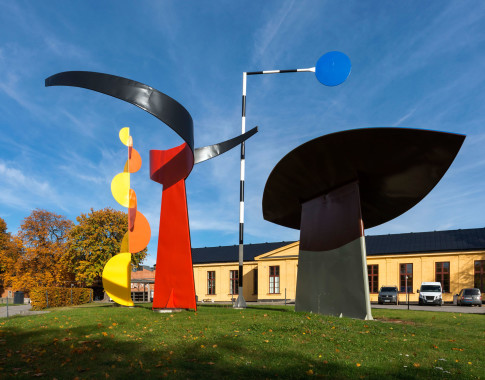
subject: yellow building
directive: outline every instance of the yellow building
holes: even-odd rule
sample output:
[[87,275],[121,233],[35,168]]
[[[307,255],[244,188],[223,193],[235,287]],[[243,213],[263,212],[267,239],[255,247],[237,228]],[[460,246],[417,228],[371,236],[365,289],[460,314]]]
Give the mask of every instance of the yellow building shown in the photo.
[[[407,284],[410,302],[417,302],[420,283],[427,281],[440,281],[444,290],[443,298],[445,302],[453,302],[453,296],[463,288],[478,287],[485,294],[485,228],[369,236],[366,237],[367,260],[371,302],[377,302],[377,294],[381,286],[397,286],[400,291],[400,303],[406,300],[406,284]],[[244,246],[244,274],[243,281],[244,297],[246,301],[295,300],[298,260],[299,242],[280,242],[278,243],[248,244]],[[199,301],[210,302],[230,301],[237,298],[238,254],[238,246],[198,248],[192,249],[196,293]]]

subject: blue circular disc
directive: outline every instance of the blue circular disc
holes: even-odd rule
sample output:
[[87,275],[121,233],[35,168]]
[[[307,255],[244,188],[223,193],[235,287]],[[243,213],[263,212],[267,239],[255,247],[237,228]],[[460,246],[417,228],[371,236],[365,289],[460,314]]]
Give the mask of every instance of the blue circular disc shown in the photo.
[[327,86],[336,86],[344,82],[350,74],[351,68],[351,63],[349,57],[343,53],[338,51],[333,51],[325,54],[318,60],[315,69],[315,74],[319,82]]

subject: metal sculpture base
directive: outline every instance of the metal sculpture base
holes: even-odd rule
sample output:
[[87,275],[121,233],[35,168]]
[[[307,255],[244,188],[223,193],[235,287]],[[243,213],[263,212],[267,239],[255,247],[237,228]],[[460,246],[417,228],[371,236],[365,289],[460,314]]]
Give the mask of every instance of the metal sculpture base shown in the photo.
[[233,308],[238,309],[245,309],[246,307],[246,302],[242,294],[242,289],[239,289],[240,293],[233,306]]
[[155,312],[160,313],[172,313],[181,312],[187,309],[182,309],[178,308],[174,309],[169,309],[163,308],[161,309],[151,309]]
[[295,311],[305,311],[328,315],[349,317],[361,319],[372,319],[369,295],[365,245],[365,240],[361,215],[359,189],[358,182],[353,182],[302,204],[302,213],[300,231],[300,246],[298,266],[298,274],[295,305]]

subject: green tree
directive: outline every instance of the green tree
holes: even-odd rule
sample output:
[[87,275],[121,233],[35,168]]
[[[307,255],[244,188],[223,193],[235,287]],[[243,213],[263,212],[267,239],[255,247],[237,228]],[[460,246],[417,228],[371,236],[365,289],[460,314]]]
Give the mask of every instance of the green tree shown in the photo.
[[[127,213],[110,208],[106,208],[101,210],[92,210],[87,214],[82,214],[76,218],[78,224],[73,227],[69,233],[68,246],[68,252],[64,259],[69,270],[75,273],[75,277],[76,281],[89,286],[101,279],[103,269],[107,261],[112,257],[120,252],[121,243],[124,236],[128,229],[128,220]],[[139,265],[147,255],[147,248],[142,251],[131,255],[133,265]]]

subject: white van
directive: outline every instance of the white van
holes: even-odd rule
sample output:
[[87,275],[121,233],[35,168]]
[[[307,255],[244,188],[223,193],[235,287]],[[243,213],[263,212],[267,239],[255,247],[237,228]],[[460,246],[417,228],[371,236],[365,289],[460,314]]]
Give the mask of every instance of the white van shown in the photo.
[[443,302],[442,297],[442,288],[440,282],[422,282],[420,289],[418,290],[419,296],[419,305],[435,305],[442,306]]

